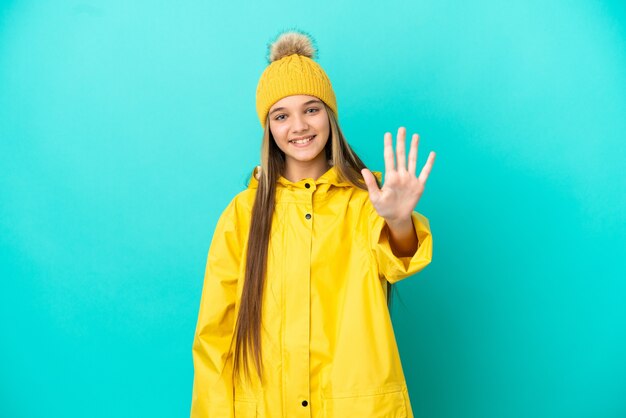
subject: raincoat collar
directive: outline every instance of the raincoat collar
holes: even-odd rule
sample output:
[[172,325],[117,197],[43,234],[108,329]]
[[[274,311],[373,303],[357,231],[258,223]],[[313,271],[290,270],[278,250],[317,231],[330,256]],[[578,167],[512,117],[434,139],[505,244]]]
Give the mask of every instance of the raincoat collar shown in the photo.
[[[318,185],[326,183],[334,186],[341,187],[353,187],[352,183],[345,181],[340,181],[337,168],[335,166],[331,166],[326,172],[314,182]],[[292,182],[281,175],[277,180],[279,184],[284,186],[303,187],[304,183],[306,183],[307,179],[302,179],[297,182]],[[249,189],[253,189],[258,188],[258,181],[256,178],[257,171],[261,166],[255,166],[252,172],[248,186]],[[382,182],[382,173],[375,171],[371,172]]]

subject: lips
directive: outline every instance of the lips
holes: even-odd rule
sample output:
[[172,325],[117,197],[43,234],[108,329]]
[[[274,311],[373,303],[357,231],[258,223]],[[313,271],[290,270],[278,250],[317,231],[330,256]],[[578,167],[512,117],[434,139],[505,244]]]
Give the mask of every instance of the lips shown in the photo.
[[289,143],[297,145],[304,145],[310,142],[314,139],[316,135],[310,135],[310,136],[299,138],[293,139],[289,141]]

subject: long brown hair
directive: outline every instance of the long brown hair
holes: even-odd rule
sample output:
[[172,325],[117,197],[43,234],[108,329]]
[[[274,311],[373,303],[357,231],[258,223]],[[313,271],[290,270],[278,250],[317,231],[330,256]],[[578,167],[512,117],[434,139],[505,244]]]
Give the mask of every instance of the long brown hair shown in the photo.
[[[268,246],[275,203],[276,182],[285,169],[285,155],[276,144],[269,128],[270,123],[268,115],[265,126],[261,150],[261,171],[252,212],[248,241],[245,276],[239,311],[235,327],[235,344],[233,364],[233,375],[236,380],[240,373],[240,362],[242,362],[245,375],[249,378],[248,357],[252,356],[259,379],[262,380],[263,368],[261,358],[261,320],[263,293],[267,261]],[[333,111],[324,103],[329,119],[331,133],[324,150],[327,160],[337,169],[340,180],[350,182],[356,187],[367,190],[360,170],[367,167],[348,144],[343,134]],[[387,281],[387,304],[391,309],[391,294],[394,286]],[[382,186],[376,177],[377,185]]]

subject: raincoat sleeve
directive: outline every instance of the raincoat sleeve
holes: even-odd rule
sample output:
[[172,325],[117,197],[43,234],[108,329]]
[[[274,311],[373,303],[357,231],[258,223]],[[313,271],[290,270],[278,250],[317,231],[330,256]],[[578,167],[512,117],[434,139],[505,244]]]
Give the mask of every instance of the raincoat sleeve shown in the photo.
[[412,212],[412,219],[414,228],[418,238],[418,248],[413,256],[405,257],[396,257],[392,251],[389,239],[389,231],[385,219],[378,214],[374,208],[370,205],[370,215],[369,223],[371,226],[370,244],[378,267],[379,276],[386,279],[389,283],[394,283],[418,272],[430,263],[432,258],[432,238],[428,218],[415,211]]
[[217,223],[208,253],[198,317],[192,350],[194,367],[194,374],[191,413],[191,418],[227,418],[234,417],[232,374],[232,358],[230,347],[234,329],[235,304],[241,257],[241,237],[238,228],[235,198],[222,213]]

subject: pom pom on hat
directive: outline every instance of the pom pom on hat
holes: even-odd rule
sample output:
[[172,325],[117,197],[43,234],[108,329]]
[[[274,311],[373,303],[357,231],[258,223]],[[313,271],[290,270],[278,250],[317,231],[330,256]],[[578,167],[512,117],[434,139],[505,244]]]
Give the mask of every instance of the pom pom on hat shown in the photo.
[[313,39],[308,35],[302,32],[296,32],[293,31],[280,34],[276,40],[271,44],[269,45],[268,64],[290,55],[296,54],[308,57],[309,58],[314,59],[317,51],[313,43]]
[[256,99],[256,108],[261,125],[264,129],[267,115],[272,105],[282,98],[292,95],[309,95],[317,97],[326,103],[337,116],[337,107],[336,98],[330,80],[320,65],[312,59],[316,58],[317,50],[313,38],[302,31],[292,30],[279,34],[273,42],[268,45],[268,52],[267,59],[269,64],[261,76],[257,86]]

